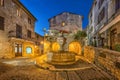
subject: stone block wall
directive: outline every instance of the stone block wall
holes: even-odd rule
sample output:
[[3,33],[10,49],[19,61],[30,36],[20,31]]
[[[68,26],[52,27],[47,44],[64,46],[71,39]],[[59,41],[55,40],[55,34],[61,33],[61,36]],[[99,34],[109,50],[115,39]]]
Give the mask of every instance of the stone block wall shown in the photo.
[[95,60],[95,64],[107,72],[113,75],[119,79],[120,79],[120,52],[113,51],[111,50],[96,48],[95,50],[96,54],[95,53],[96,57]]
[[[12,0],[4,0],[5,2],[4,6],[0,6],[0,16],[3,17],[4,17],[4,25],[5,29],[4,32],[8,34],[6,35],[9,35],[9,32],[12,31],[13,31],[13,34],[11,35],[16,36],[16,24],[21,26],[22,28],[22,38],[27,39],[28,39],[27,34],[27,30],[30,30],[31,32],[31,37],[34,38],[35,38],[34,25],[35,19],[32,17],[31,16],[27,11],[27,10],[24,9],[22,5],[18,5],[16,2],[18,2],[20,4],[19,1],[15,0],[16,1]],[[28,18],[32,19],[31,20],[31,25],[28,21]],[[18,17],[18,14],[17,16],[18,10],[20,15]]]
[[3,34],[3,31],[0,31],[0,58],[10,58],[14,57],[13,53],[12,52],[12,47],[10,42],[9,44],[9,40],[4,32]]
[[85,46],[84,49],[84,55],[83,55],[85,60],[86,60],[91,63],[93,63],[95,58],[95,52],[93,47],[89,46]]
[[85,46],[84,50],[84,54],[83,59],[89,62],[94,64],[108,73],[114,76],[120,80],[120,52],[118,52],[106,49],[100,48],[96,48],[89,46]]
[[[80,16],[80,15],[67,12],[64,12],[54,17],[49,19],[50,25],[50,29],[55,30],[62,30],[70,32],[75,32],[77,30],[82,30],[82,16]],[[64,27],[63,25],[64,22]]]

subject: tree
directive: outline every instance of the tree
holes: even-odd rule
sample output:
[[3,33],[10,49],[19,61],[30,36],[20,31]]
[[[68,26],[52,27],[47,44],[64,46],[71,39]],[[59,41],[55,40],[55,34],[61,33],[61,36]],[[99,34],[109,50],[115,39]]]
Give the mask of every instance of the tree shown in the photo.
[[79,40],[83,40],[87,35],[85,31],[79,31],[74,35],[74,39]]

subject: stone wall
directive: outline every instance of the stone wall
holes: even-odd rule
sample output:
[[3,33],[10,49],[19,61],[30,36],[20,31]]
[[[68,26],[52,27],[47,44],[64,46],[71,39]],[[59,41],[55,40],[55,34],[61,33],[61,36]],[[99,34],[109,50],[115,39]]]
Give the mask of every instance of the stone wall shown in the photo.
[[95,64],[104,70],[113,75],[119,79],[120,79],[120,52],[112,51],[113,50],[102,49],[98,48],[100,49],[96,48],[95,49],[96,53],[95,56],[96,54],[95,60]]
[[[22,7],[22,5],[19,5],[14,2],[14,0],[4,0],[5,2],[4,6],[0,6],[0,16],[3,17],[4,17],[4,24],[5,30],[4,31],[9,37],[10,34],[8,33],[12,31],[13,32],[12,36],[16,36],[16,24],[20,25],[22,28],[22,38],[26,39],[30,39],[27,37],[27,30],[30,30],[31,32],[31,37],[34,38],[35,38],[34,25],[35,20],[29,16],[32,16],[25,12],[28,10],[25,11]],[[28,21],[28,18],[32,19],[31,20],[31,25]],[[20,15],[18,16],[17,14],[19,10]]]
[[0,31],[0,58],[10,58],[14,57],[13,53],[12,52],[12,47],[10,43],[9,44],[9,40],[4,32],[3,34],[3,31]]
[[84,55],[83,55],[85,60],[91,63],[93,63],[95,58],[95,52],[93,47],[89,46],[85,46],[84,49]]
[[[54,17],[49,19],[50,27],[50,29],[55,30],[62,30],[70,32],[74,32],[78,30],[82,30],[82,16],[80,16],[80,15],[67,12],[64,12]],[[64,22],[64,27],[63,25]]]
[[102,69],[110,74],[111,74],[117,78],[120,79],[120,52],[118,52],[106,49],[100,48],[95,48],[90,46],[86,46],[84,49],[84,58],[83,59],[89,62],[94,64]]

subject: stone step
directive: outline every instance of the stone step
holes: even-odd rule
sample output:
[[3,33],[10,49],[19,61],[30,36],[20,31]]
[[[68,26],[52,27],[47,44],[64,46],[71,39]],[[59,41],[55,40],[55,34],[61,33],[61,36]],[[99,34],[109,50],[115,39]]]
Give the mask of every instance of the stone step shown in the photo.
[[71,71],[67,72],[69,80],[81,80],[81,79],[75,71]]
[[68,80],[68,76],[66,72],[56,72],[56,80]]

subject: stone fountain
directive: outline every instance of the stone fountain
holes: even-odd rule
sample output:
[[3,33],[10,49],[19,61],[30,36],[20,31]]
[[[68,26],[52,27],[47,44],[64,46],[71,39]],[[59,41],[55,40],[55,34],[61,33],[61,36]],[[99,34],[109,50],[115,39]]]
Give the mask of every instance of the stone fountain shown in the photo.
[[65,46],[68,45],[66,43],[68,34],[63,35],[65,34],[63,33],[56,34],[55,32],[55,34],[50,32],[49,37],[48,35],[47,39],[51,44],[50,48],[52,46],[52,42],[56,42],[60,45],[60,49],[58,51],[54,51],[50,50],[47,54],[47,62],[54,65],[67,65],[72,64],[76,62],[75,57],[75,56],[74,52],[71,52],[67,51]]

